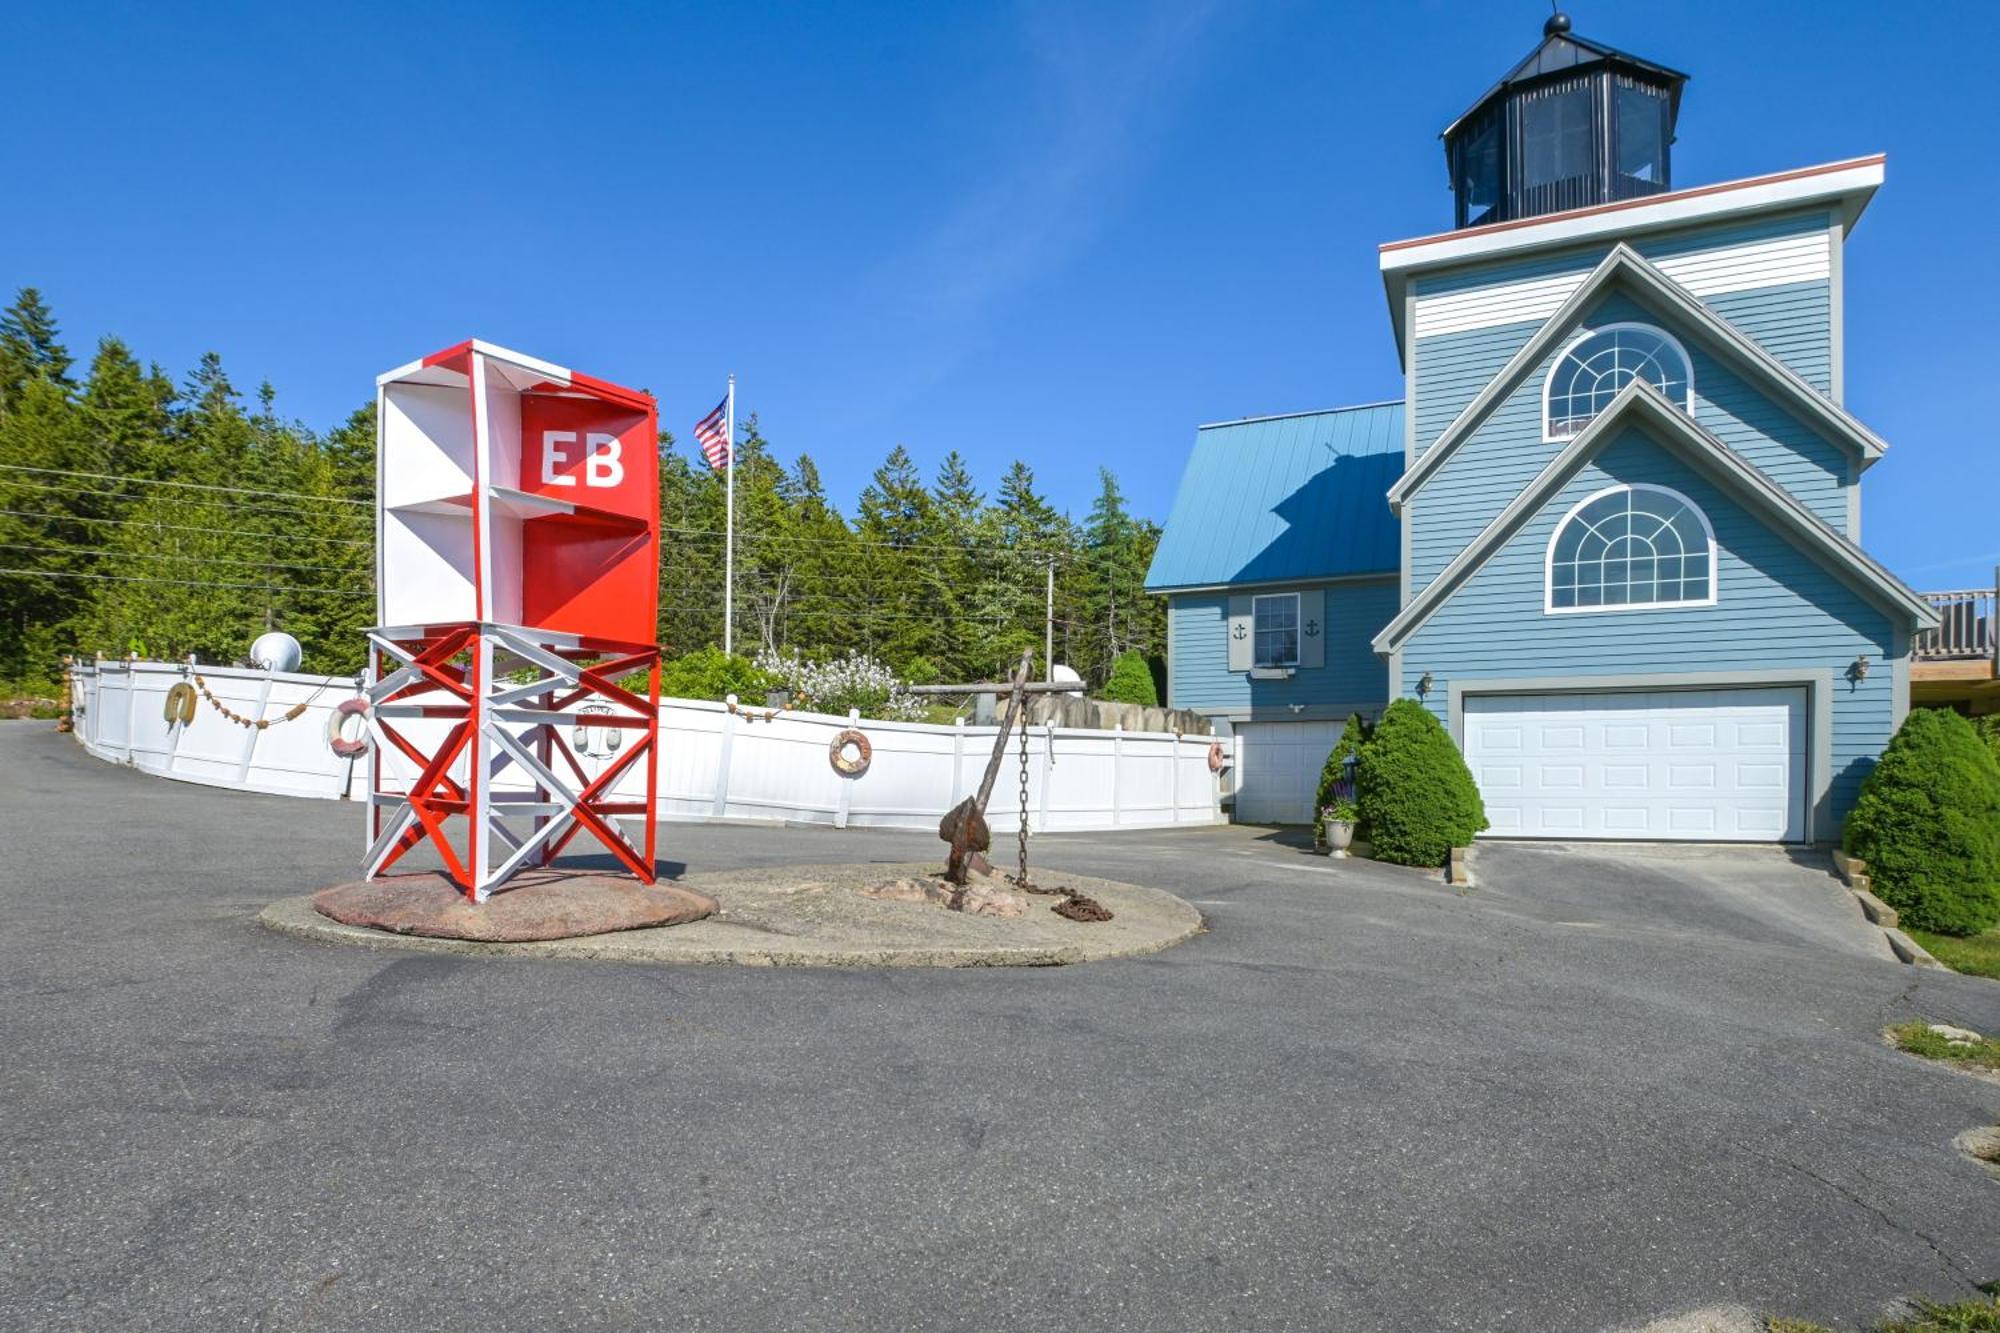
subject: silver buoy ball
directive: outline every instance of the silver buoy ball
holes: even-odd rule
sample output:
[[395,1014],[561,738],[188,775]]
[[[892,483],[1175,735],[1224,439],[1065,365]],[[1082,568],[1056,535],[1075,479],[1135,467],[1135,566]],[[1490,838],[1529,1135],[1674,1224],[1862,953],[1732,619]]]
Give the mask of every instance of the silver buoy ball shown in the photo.
[[296,671],[302,662],[302,647],[294,637],[284,632],[272,631],[259,636],[251,646],[250,659],[254,666],[260,669],[282,672]]

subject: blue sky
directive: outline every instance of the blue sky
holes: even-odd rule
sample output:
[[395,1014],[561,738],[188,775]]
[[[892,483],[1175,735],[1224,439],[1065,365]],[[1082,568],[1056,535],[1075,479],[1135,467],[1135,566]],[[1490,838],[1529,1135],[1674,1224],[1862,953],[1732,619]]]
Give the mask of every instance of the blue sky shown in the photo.
[[[376,371],[473,334],[652,390],[683,439],[732,371],[781,454],[810,451],[844,503],[899,441],[930,471],[949,448],[963,450],[989,488],[1012,457],[1026,458],[1057,502],[1081,514],[1109,464],[1140,512],[1163,518],[1196,423],[1400,395],[1374,246],[1450,224],[1438,130],[1538,39],[1542,3],[816,5],[29,5],[15,0],[0,68],[17,110],[0,145],[0,285],[40,285],[79,352],[110,331],[179,374],[213,347],[245,390],[268,377],[284,412],[323,428],[366,400]],[[1984,583],[2000,555],[1992,399],[2000,277],[1987,237],[2000,210],[1986,64],[2000,37],[2000,6],[1854,3],[1578,3],[1576,30],[1691,72],[1674,165],[1683,186],[1886,150],[1889,179],[1848,248],[1848,404],[1893,444],[1867,482],[1864,537],[1872,551],[1921,588]]]

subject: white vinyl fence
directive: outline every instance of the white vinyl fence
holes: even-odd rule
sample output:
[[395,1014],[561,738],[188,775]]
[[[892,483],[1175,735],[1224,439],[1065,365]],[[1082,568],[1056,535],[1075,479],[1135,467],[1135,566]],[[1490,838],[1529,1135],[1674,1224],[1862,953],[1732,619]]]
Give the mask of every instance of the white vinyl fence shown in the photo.
[[[977,787],[996,732],[992,727],[891,722],[789,712],[768,719],[761,707],[739,713],[718,702],[663,700],[658,805],[662,819],[741,819],[802,822],[840,827],[935,828],[939,816]],[[158,662],[103,659],[70,668],[76,737],[93,755],[162,776],[251,792],[364,801],[367,761],[339,759],[327,746],[327,725],[333,707],[359,692],[356,679]],[[1218,783],[1207,762],[1212,737],[1035,726],[1029,729],[1028,824],[1036,831],[1083,831],[1222,823]],[[988,820],[996,833],[1017,829],[1021,802],[1017,735],[990,798]],[[192,723],[167,722],[168,691],[198,675],[222,706],[268,727],[242,726],[200,696]],[[866,733],[874,750],[870,768],[859,777],[841,777],[830,764],[831,740],[850,725]],[[614,730],[589,727],[587,711],[579,716],[571,740],[588,772],[598,771],[613,758]],[[644,773],[624,773],[613,790],[625,799],[644,799]],[[391,787],[414,777],[415,768],[391,754],[386,769]],[[420,746],[437,740],[421,729],[438,721],[404,728]],[[299,703],[305,708],[295,719],[280,720]]]

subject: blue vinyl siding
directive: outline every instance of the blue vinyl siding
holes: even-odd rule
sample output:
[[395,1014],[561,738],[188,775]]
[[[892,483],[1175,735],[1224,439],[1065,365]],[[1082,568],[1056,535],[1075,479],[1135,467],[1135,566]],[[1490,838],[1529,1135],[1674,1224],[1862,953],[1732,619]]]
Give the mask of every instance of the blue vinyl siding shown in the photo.
[[[1169,695],[1171,706],[1200,712],[1282,720],[1338,715],[1354,708],[1380,708],[1388,698],[1387,664],[1371,650],[1370,640],[1395,614],[1398,607],[1397,582],[1393,579],[1324,585],[1326,622],[1325,666],[1300,669],[1290,680],[1252,681],[1247,674],[1228,670],[1227,608],[1230,595],[1223,592],[1172,594],[1169,599],[1169,633],[1171,644]],[[1259,588],[1257,592],[1283,592],[1293,588]],[[1293,713],[1292,704],[1306,705],[1305,712]]]
[[1823,280],[1718,294],[1704,298],[1704,304],[1765,349],[1822,394],[1832,393],[1832,313],[1831,284]]
[[[1831,389],[1832,306],[1830,284],[1821,280],[1718,294],[1702,300],[1821,392]],[[1421,338],[1416,342],[1414,404],[1417,450],[1421,454],[1505,363],[1541,327],[1538,320]],[[1644,258],[1658,260],[1705,249],[1823,231],[1831,225],[1827,213],[1813,212],[1628,241]],[[1609,243],[1580,250],[1474,267],[1416,279],[1412,289],[1420,297],[1593,269],[1612,249]]]
[[[1399,693],[1412,696],[1424,672],[1434,677],[1426,702],[1444,720],[1451,680],[1810,667],[1834,672],[1831,808],[1836,821],[1850,808],[1862,779],[1894,730],[1893,631],[1888,615],[1738,504],[1696,469],[1636,429],[1610,444],[1434,613],[1404,645]],[[1718,547],[1718,605],[1706,608],[1551,615],[1544,612],[1545,555],[1555,526],[1574,504],[1609,484],[1643,482],[1671,486],[1702,506],[1715,530]],[[1845,677],[1846,667],[1863,654],[1879,668],[1858,682]],[[1820,827],[1815,836],[1830,839],[1836,830]]]
[[[1535,369],[1406,505],[1405,517],[1411,524],[1411,588],[1420,590],[1534,478],[1561,447],[1542,441],[1543,386],[1559,350]],[[1695,419],[1835,528],[1845,532],[1848,525],[1849,456],[1843,448],[1820,436],[1686,337],[1695,385]],[[1654,323],[1682,337],[1672,321],[1660,319],[1623,293],[1613,292],[1584,316],[1584,325],[1630,320]]]

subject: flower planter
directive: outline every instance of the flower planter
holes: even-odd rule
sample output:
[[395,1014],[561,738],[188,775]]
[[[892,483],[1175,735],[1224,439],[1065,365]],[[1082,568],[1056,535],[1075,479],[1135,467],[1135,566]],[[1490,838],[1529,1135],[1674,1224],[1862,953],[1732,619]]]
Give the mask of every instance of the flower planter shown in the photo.
[[1324,823],[1322,836],[1323,842],[1329,854],[1336,857],[1346,857],[1354,838],[1355,826],[1351,821],[1329,820]]

